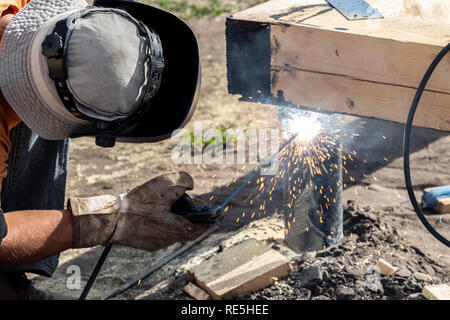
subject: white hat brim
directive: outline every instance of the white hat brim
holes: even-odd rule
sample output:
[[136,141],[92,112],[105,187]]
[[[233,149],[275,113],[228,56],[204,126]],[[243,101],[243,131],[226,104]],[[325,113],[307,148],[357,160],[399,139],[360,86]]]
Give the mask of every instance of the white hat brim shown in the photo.
[[56,117],[45,107],[34,87],[29,72],[29,65],[28,53],[33,37],[38,29],[47,21],[65,12],[84,8],[89,5],[83,0],[33,0],[18,12],[9,23],[3,35],[0,50],[0,88],[6,100],[26,125],[34,132],[45,139],[54,140],[64,139],[71,136],[80,128],[80,124]]

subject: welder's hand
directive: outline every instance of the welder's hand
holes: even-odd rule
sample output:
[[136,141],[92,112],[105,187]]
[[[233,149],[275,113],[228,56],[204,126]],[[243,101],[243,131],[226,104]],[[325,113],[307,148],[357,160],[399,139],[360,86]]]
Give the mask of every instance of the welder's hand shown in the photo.
[[73,248],[91,247],[97,245],[117,244],[150,251],[155,251],[168,246],[176,242],[192,241],[206,231],[206,227],[193,224],[186,219],[171,212],[172,205],[188,190],[192,190],[194,185],[192,177],[187,172],[176,172],[161,175],[126,193],[115,195],[111,195],[87,198],[69,198],[69,205],[72,210],[74,231]]

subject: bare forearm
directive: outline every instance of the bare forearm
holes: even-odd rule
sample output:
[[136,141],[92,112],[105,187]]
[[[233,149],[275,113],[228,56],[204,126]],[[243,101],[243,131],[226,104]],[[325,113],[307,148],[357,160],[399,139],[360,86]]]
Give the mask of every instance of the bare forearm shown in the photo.
[[72,214],[70,210],[30,210],[28,211],[18,211],[5,213],[5,217],[8,228],[8,234],[2,241],[0,247],[0,267],[9,267],[26,264],[44,259],[67,249],[71,248],[73,236]]

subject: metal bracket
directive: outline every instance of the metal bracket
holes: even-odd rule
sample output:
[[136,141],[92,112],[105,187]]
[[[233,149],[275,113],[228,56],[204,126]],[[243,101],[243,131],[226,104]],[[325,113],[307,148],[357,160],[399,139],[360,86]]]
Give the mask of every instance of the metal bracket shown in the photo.
[[364,0],[325,0],[345,17],[349,20],[355,20],[372,19],[383,18],[383,15],[379,11]]

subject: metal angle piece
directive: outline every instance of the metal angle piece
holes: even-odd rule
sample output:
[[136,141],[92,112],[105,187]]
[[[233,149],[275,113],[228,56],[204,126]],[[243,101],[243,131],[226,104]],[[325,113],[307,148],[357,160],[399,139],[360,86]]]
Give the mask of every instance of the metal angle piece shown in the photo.
[[368,3],[364,0],[325,0],[345,17],[349,20],[357,20],[372,19],[383,18],[383,15],[379,11],[379,10],[373,7]]

